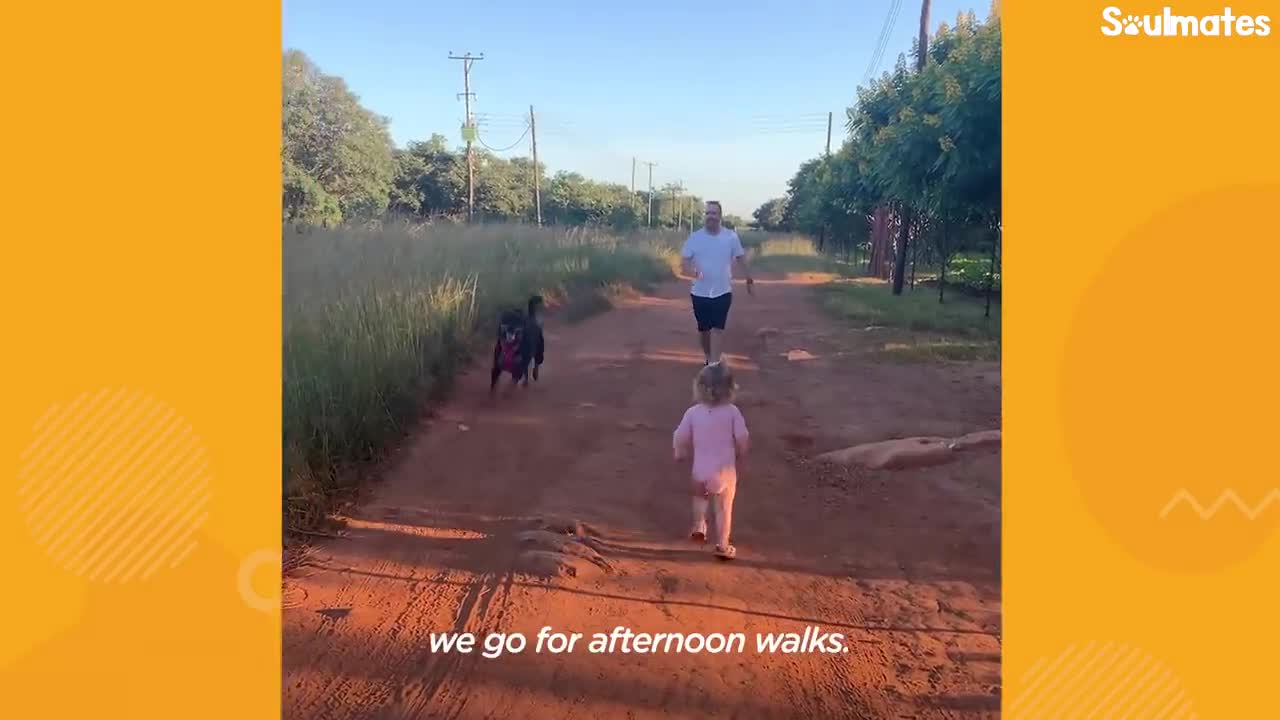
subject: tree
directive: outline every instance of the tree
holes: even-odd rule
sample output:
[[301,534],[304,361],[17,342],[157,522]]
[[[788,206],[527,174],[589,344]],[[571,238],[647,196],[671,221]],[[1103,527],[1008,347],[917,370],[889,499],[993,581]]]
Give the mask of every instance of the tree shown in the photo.
[[992,255],[988,277],[993,277],[1001,213],[1001,30],[997,11],[982,23],[970,12],[959,15],[954,28],[943,25],[927,48],[928,62],[910,66],[903,56],[892,70],[857,91],[857,103],[848,110],[847,139],[837,153],[803,163],[790,181],[781,221],[774,224],[769,202],[756,211],[760,227],[779,226],[825,237],[828,231],[843,247],[869,245],[868,270],[878,275],[893,254],[894,291],[900,291],[907,271],[908,247],[916,242],[918,252],[944,263],[956,252],[977,247]]
[[476,212],[483,217],[504,220],[523,220],[532,218],[534,205],[532,174],[532,163],[522,158],[510,161],[488,153],[481,152],[476,154]]
[[767,231],[776,231],[784,229],[784,214],[787,203],[787,198],[775,198],[768,200],[753,212],[753,217],[758,228]]
[[331,195],[312,178],[302,171],[287,158],[283,158],[283,198],[284,218],[287,222],[324,227],[333,227],[341,222],[342,216],[337,200]]
[[323,74],[301,51],[291,50],[283,55],[282,170],[287,182],[283,200],[285,219],[312,216],[319,207],[328,207],[327,195],[336,203],[343,220],[379,217],[388,206],[395,165],[392,154],[393,147],[385,119],[365,109],[341,78]]
[[419,215],[424,217],[456,215],[465,211],[466,185],[464,160],[460,155],[449,151],[444,136],[435,133],[427,142],[412,142],[406,148],[395,152],[396,171],[390,195],[390,210],[397,213]]
[[[467,210],[467,164],[462,150],[451,148],[441,134],[396,149],[391,142],[386,120],[364,108],[342,79],[322,73],[303,53],[292,49],[283,55],[282,198],[284,221],[329,226],[348,221],[375,220],[388,213],[425,219],[461,217]],[[647,193],[633,193],[622,185],[596,182],[576,173],[560,172],[548,180],[544,169],[525,157],[506,158],[482,151],[475,154],[475,209],[481,219],[526,222],[535,220],[534,178],[541,183],[544,222],[565,225],[607,225],[626,230],[642,226],[647,218]],[[655,219],[661,227],[682,225],[703,202],[679,187],[667,186],[655,196]]]

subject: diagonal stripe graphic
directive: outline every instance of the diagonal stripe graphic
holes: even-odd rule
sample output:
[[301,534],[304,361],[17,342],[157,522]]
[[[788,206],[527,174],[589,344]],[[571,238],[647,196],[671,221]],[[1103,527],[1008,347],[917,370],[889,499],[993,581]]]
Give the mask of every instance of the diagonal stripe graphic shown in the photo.
[[1024,688],[1016,690],[1009,707],[1011,717],[1048,718],[1120,717],[1141,719],[1194,716],[1194,707],[1178,675],[1170,668],[1148,653],[1124,644],[1108,641],[1099,646],[1093,641],[1082,648],[1077,644],[1072,644],[1053,657],[1042,657],[1032,667],[1045,669],[1023,674]]
[[74,567],[88,550],[101,549],[101,540],[111,527],[111,522],[122,502],[132,498],[139,484],[153,477],[156,464],[164,461],[164,456],[156,452],[160,444],[171,432],[178,428],[178,420],[167,414],[164,420],[170,423],[162,434],[149,438],[144,438],[124,452],[118,460],[104,471],[104,495],[108,498],[98,512],[98,517],[75,533],[68,533],[62,537],[73,536],[80,549],[69,562],[69,566]]
[[212,476],[206,451],[192,429],[170,406],[133,388],[107,388],[82,393],[69,402],[51,404],[31,426],[31,436],[20,456],[18,506],[33,540],[63,569],[92,581],[125,583],[152,578],[161,568],[175,568],[196,551],[198,529],[207,521],[212,500]]

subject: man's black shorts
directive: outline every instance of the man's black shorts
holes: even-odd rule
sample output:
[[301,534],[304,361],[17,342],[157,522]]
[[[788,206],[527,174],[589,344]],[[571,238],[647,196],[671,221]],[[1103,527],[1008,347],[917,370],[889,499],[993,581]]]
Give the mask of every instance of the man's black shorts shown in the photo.
[[699,332],[706,332],[712,329],[724,330],[732,299],[732,292],[713,298],[709,298],[691,295],[694,313]]

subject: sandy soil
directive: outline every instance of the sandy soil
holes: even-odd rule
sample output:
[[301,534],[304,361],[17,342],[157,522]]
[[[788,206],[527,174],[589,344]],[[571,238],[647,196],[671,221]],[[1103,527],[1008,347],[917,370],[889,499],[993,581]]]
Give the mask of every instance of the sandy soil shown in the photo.
[[[917,435],[949,437],[1001,427],[998,365],[899,365],[871,362],[860,352],[876,333],[839,327],[817,311],[805,276],[757,282],[757,298],[736,291],[726,346],[742,387],[740,402],[755,444],[742,466],[733,522],[738,560],[723,563],[690,540],[686,472],[670,460],[670,434],[690,400],[690,382],[701,362],[684,285],[673,284],[577,325],[548,324],[548,363],[541,383],[489,401],[485,368],[466,374],[450,401],[410,441],[369,501],[353,512],[345,537],[319,545],[311,564],[286,582],[283,645],[285,718],[956,718],[997,717],[1000,705],[1000,467],[998,451],[963,454],[950,464],[913,470],[836,472],[808,462],[809,457],[851,444]],[[619,625],[647,633],[746,633],[748,648],[741,654],[589,654],[585,643]],[[520,655],[432,654],[429,635],[447,631],[525,633],[531,645]],[[803,632],[809,625],[844,634],[846,652],[835,654],[758,654],[754,633]],[[572,654],[534,654],[532,642],[542,626],[586,635]],[[590,543],[563,542],[560,536],[534,533],[540,519],[565,518],[587,524]]]

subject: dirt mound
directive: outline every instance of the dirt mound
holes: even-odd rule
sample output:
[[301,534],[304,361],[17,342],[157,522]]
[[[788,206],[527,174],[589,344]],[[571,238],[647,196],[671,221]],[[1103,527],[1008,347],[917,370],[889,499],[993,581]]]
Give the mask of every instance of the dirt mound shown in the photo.
[[957,453],[1000,446],[1001,433],[998,429],[965,435],[957,438],[929,437],[914,437],[863,444],[821,454],[816,459],[846,465],[855,465],[873,469],[904,469],[944,464],[953,460]]
[[561,577],[580,578],[614,572],[614,567],[596,550],[600,546],[596,539],[599,535],[594,529],[578,520],[562,518],[541,518],[535,521],[536,528],[519,533],[516,538],[521,551],[516,564],[519,571],[545,578]]

